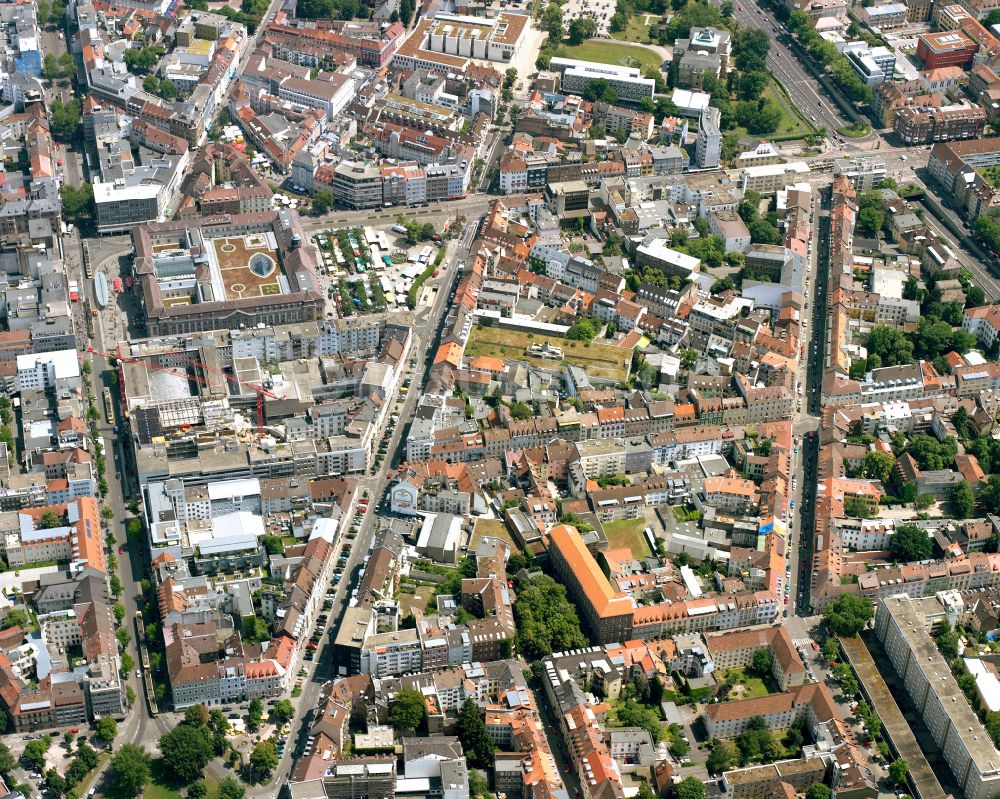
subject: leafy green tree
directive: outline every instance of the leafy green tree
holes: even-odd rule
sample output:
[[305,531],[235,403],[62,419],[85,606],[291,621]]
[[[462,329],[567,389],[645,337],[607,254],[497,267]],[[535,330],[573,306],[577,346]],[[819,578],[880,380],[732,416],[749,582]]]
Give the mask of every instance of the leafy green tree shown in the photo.
[[208,789],[204,782],[199,781],[189,786],[186,793],[186,799],[206,799],[208,793]]
[[588,39],[593,38],[597,31],[596,21],[591,16],[581,16],[572,20],[568,27],[568,40],[570,45],[578,45]]
[[744,73],[753,72],[766,73],[768,69],[767,62],[770,46],[770,35],[762,29],[752,28],[742,28],[737,33],[734,39],[732,49],[736,68]]
[[39,519],[39,527],[42,529],[51,529],[61,527],[63,523],[62,519],[58,513],[51,509],[44,512]]
[[64,142],[70,142],[76,139],[80,131],[81,109],[80,103],[74,99],[67,101],[56,99],[49,104],[49,119],[50,129],[57,140]]
[[880,481],[883,485],[887,484],[895,461],[891,455],[885,452],[879,451],[869,451],[864,457],[862,465],[862,473],[865,478],[872,479]]
[[959,407],[951,418],[952,423],[960,439],[967,439],[971,437],[971,417],[963,405]]
[[824,642],[821,648],[823,656],[827,663],[831,664],[837,660],[839,656],[839,644],[836,638],[832,637],[828,637]]
[[839,679],[839,685],[845,697],[852,697],[856,695],[859,689],[859,687],[856,679],[852,674],[848,674]]
[[519,588],[517,601],[514,606],[517,629],[518,652],[530,659],[543,657],[551,652],[587,647],[587,639],[582,633],[576,608],[568,601],[565,588],[550,577],[540,575]]
[[278,764],[279,760],[275,745],[272,740],[266,740],[258,743],[254,746],[249,759],[249,765],[254,776],[265,777],[271,774]]
[[531,406],[523,402],[513,402],[509,409],[512,418],[519,421],[530,419],[533,415]]
[[985,293],[981,287],[973,285],[968,287],[965,291],[966,298],[965,307],[978,307],[985,304]]
[[885,222],[884,212],[876,208],[864,208],[859,211],[856,225],[856,229],[859,234],[872,238],[876,237]]
[[629,697],[617,707],[614,713],[614,722],[616,726],[633,727],[639,727],[647,730],[655,743],[659,741],[662,734],[659,712],[639,702],[633,697]]
[[268,555],[281,555],[284,553],[285,547],[282,540],[279,536],[271,535],[264,535],[261,540]]
[[286,699],[282,699],[277,701],[273,707],[271,715],[278,723],[283,724],[294,717],[294,708],[290,700]]
[[831,631],[837,635],[848,637],[857,635],[871,619],[873,615],[873,610],[871,600],[865,597],[856,596],[849,594],[842,594],[829,603],[824,613],[824,618]]
[[61,76],[61,69],[58,60],[54,54],[48,54],[43,57],[42,75],[45,79],[54,80]]
[[[235,780],[231,777],[226,777],[217,785],[216,794],[219,799],[243,799],[246,790]],[[408,0],[403,0],[404,4]]]
[[160,81],[157,93],[161,98],[168,101],[172,101],[177,97],[178,91],[175,83],[169,79],[165,79]]
[[118,731],[117,723],[114,718],[108,717],[102,717],[95,725],[95,730],[97,737],[107,742],[112,742],[117,735]]
[[548,3],[542,16],[541,27],[552,38],[558,40],[562,38],[563,28],[563,15],[561,6],[557,3],[552,2]]
[[711,775],[718,775],[730,769],[738,763],[739,751],[731,740],[713,739],[710,743],[710,751],[706,763],[706,767]]
[[674,799],[705,799],[705,786],[702,781],[694,777],[687,777],[675,786],[673,793]]
[[770,676],[773,668],[773,656],[770,648],[761,648],[756,650],[753,654],[751,662],[751,668],[758,676],[763,677]]
[[490,795],[488,782],[483,772],[477,769],[469,769],[469,784],[470,796],[474,799],[484,799]]
[[64,776],[54,768],[50,768],[45,774],[46,784],[46,791],[59,797],[63,796],[67,790],[67,782]]
[[568,330],[566,336],[568,339],[585,341],[592,342],[596,335],[596,331],[593,324],[589,319],[581,318],[576,321]]
[[197,704],[189,707],[185,710],[185,723],[194,726],[203,726],[208,724],[210,717],[209,709],[203,704]]
[[390,720],[393,727],[403,733],[414,733],[423,726],[426,718],[426,705],[422,694],[417,690],[404,688],[399,691],[390,709]]
[[460,709],[457,725],[457,734],[471,765],[484,769],[492,766],[494,760],[495,746],[488,732],[480,710],[475,701],[471,699],[467,699]]
[[66,184],[60,188],[60,197],[63,213],[68,220],[78,223],[83,220],[94,218],[94,204],[93,189],[90,183],[84,183],[78,187]]
[[869,333],[866,340],[866,348],[870,354],[877,354],[884,366],[889,366],[912,363],[913,357],[913,342],[898,329],[884,325],[875,325]]
[[931,557],[933,550],[933,545],[926,531],[915,525],[902,525],[897,527],[889,540],[889,553],[896,562],[903,563],[925,560]]
[[206,726],[194,726],[184,722],[159,738],[159,746],[165,768],[184,784],[190,783],[201,778],[207,765],[213,754],[211,735]]
[[958,656],[958,650],[959,636],[954,628],[947,619],[943,619],[938,625],[934,633],[935,641],[940,652],[948,660],[952,660]]
[[888,778],[890,783],[896,786],[901,786],[905,785],[909,773],[908,769],[908,765],[905,759],[899,758],[890,764],[888,770]]
[[150,758],[143,747],[133,744],[123,744],[112,758],[108,767],[108,773],[114,794],[123,799],[139,796],[150,777]]
[[248,728],[251,732],[255,732],[262,725],[264,718],[264,708],[263,703],[258,697],[249,702],[247,724]]
[[131,639],[127,628],[121,627],[115,633],[117,641],[123,649],[129,645]]
[[44,739],[39,739],[29,741],[26,745],[21,758],[32,770],[42,772],[45,768],[45,757],[49,746]]
[[262,618],[255,616],[243,616],[242,633],[243,640],[252,643],[259,643],[270,639],[270,629],[268,623]]
[[598,78],[590,81],[584,91],[584,99],[593,102],[605,102],[613,105],[618,99],[618,92],[611,85],[608,81],[602,78]]
[[805,795],[806,799],[831,799],[832,795],[831,789],[823,783],[815,783],[809,787]]
[[0,776],[6,777],[16,767],[17,762],[6,744],[0,741]]
[[768,84],[770,79],[769,75],[765,72],[759,71],[751,71],[742,73],[739,77],[737,94],[740,99],[745,100],[756,100],[761,96]]
[[335,201],[333,193],[330,190],[320,189],[313,194],[311,208],[313,215],[322,215],[327,213],[333,208]]
[[98,763],[98,757],[96,751],[88,744],[84,742],[79,744],[77,748],[77,759],[79,759],[87,771],[94,769]]
[[951,495],[951,504],[954,517],[958,519],[966,519],[973,515],[975,508],[975,499],[972,490],[966,481],[962,480],[953,487]]
[[20,608],[15,608],[8,611],[0,624],[0,628],[5,629],[9,629],[13,627],[19,627],[26,629],[31,626],[32,620],[27,610]]

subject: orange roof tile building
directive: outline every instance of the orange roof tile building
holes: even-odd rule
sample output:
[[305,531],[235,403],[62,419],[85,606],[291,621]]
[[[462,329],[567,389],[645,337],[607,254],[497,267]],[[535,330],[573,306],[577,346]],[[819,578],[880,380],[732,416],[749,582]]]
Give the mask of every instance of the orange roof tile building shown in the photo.
[[556,525],[549,533],[549,554],[559,578],[566,587],[570,598],[576,605],[595,643],[604,644],[629,640],[635,603],[629,596],[613,587],[588,549],[576,528],[566,525]]

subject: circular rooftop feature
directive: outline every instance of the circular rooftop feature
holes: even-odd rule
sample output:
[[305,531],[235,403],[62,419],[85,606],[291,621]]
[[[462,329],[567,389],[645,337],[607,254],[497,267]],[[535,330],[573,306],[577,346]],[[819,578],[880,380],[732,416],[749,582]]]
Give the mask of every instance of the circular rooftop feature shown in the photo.
[[270,257],[261,253],[257,253],[250,258],[249,265],[249,269],[256,275],[262,278],[269,276],[276,269],[276,262]]

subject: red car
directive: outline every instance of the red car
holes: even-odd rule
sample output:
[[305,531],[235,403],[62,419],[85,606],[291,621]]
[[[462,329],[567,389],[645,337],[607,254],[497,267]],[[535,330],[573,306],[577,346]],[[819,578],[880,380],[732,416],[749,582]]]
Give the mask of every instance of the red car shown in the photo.
[[122,546],[120,546],[118,550],[118,554],[123,555],[125,554],[125,548],[123,544]]
[[819,651],[820,648],[818,644],[814,641],[812,643],[811,641],[811,646],[814,651]]

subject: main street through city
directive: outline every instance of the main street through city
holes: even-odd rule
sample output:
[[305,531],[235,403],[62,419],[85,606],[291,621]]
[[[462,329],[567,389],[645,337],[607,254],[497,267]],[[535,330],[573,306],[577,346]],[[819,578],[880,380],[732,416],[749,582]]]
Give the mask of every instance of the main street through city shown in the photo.
[[[334,590],[333,606],[328,612],[330,624],[312,663],[312,669],[299,698],[295,701],[296,715],[290,723],[294,745],[287,747],[272,778],[264,785],[249,788],[248,797],[273,797],[293,766],[294,758],[304,747],[319,704],[320,693],[324,684],[335,677],[328,649],[335,638],[352,590],[361,577],[361,562],[371,549],[378,528],[377,510],[385,493],[388,481],[387,474],[395,463],[403,459],[406,446],[406,436],[422,392],[415,390],[408,392],[397,413],[399,420],[389,440],[389,455],[383,467],[360,480],[361,491],[367,491],[370,501],[344,572],[349,578],[338,583]],[[436,294],[430,308],[417,311],[413,321],[410,363],[414,364],[409,372],[415,386],[422,386],[425,382],[441,337],[448,308],[448,298],[456,281],[459,265],[468,258],[477,224],[470,223],[456,242],[450,245],[441,275],[435,282]]]
[[850,123],[837,108],[835,103],[818,88],[815,80],[783,40],[781,23],[776,20],[771,12],[762,8],[751,0],[736,4],[734,17],[742,27],[763,30],[772,38],[767,60],[771,73],[782,85],[797,109],[807,117],[814,125],[834,131]]

